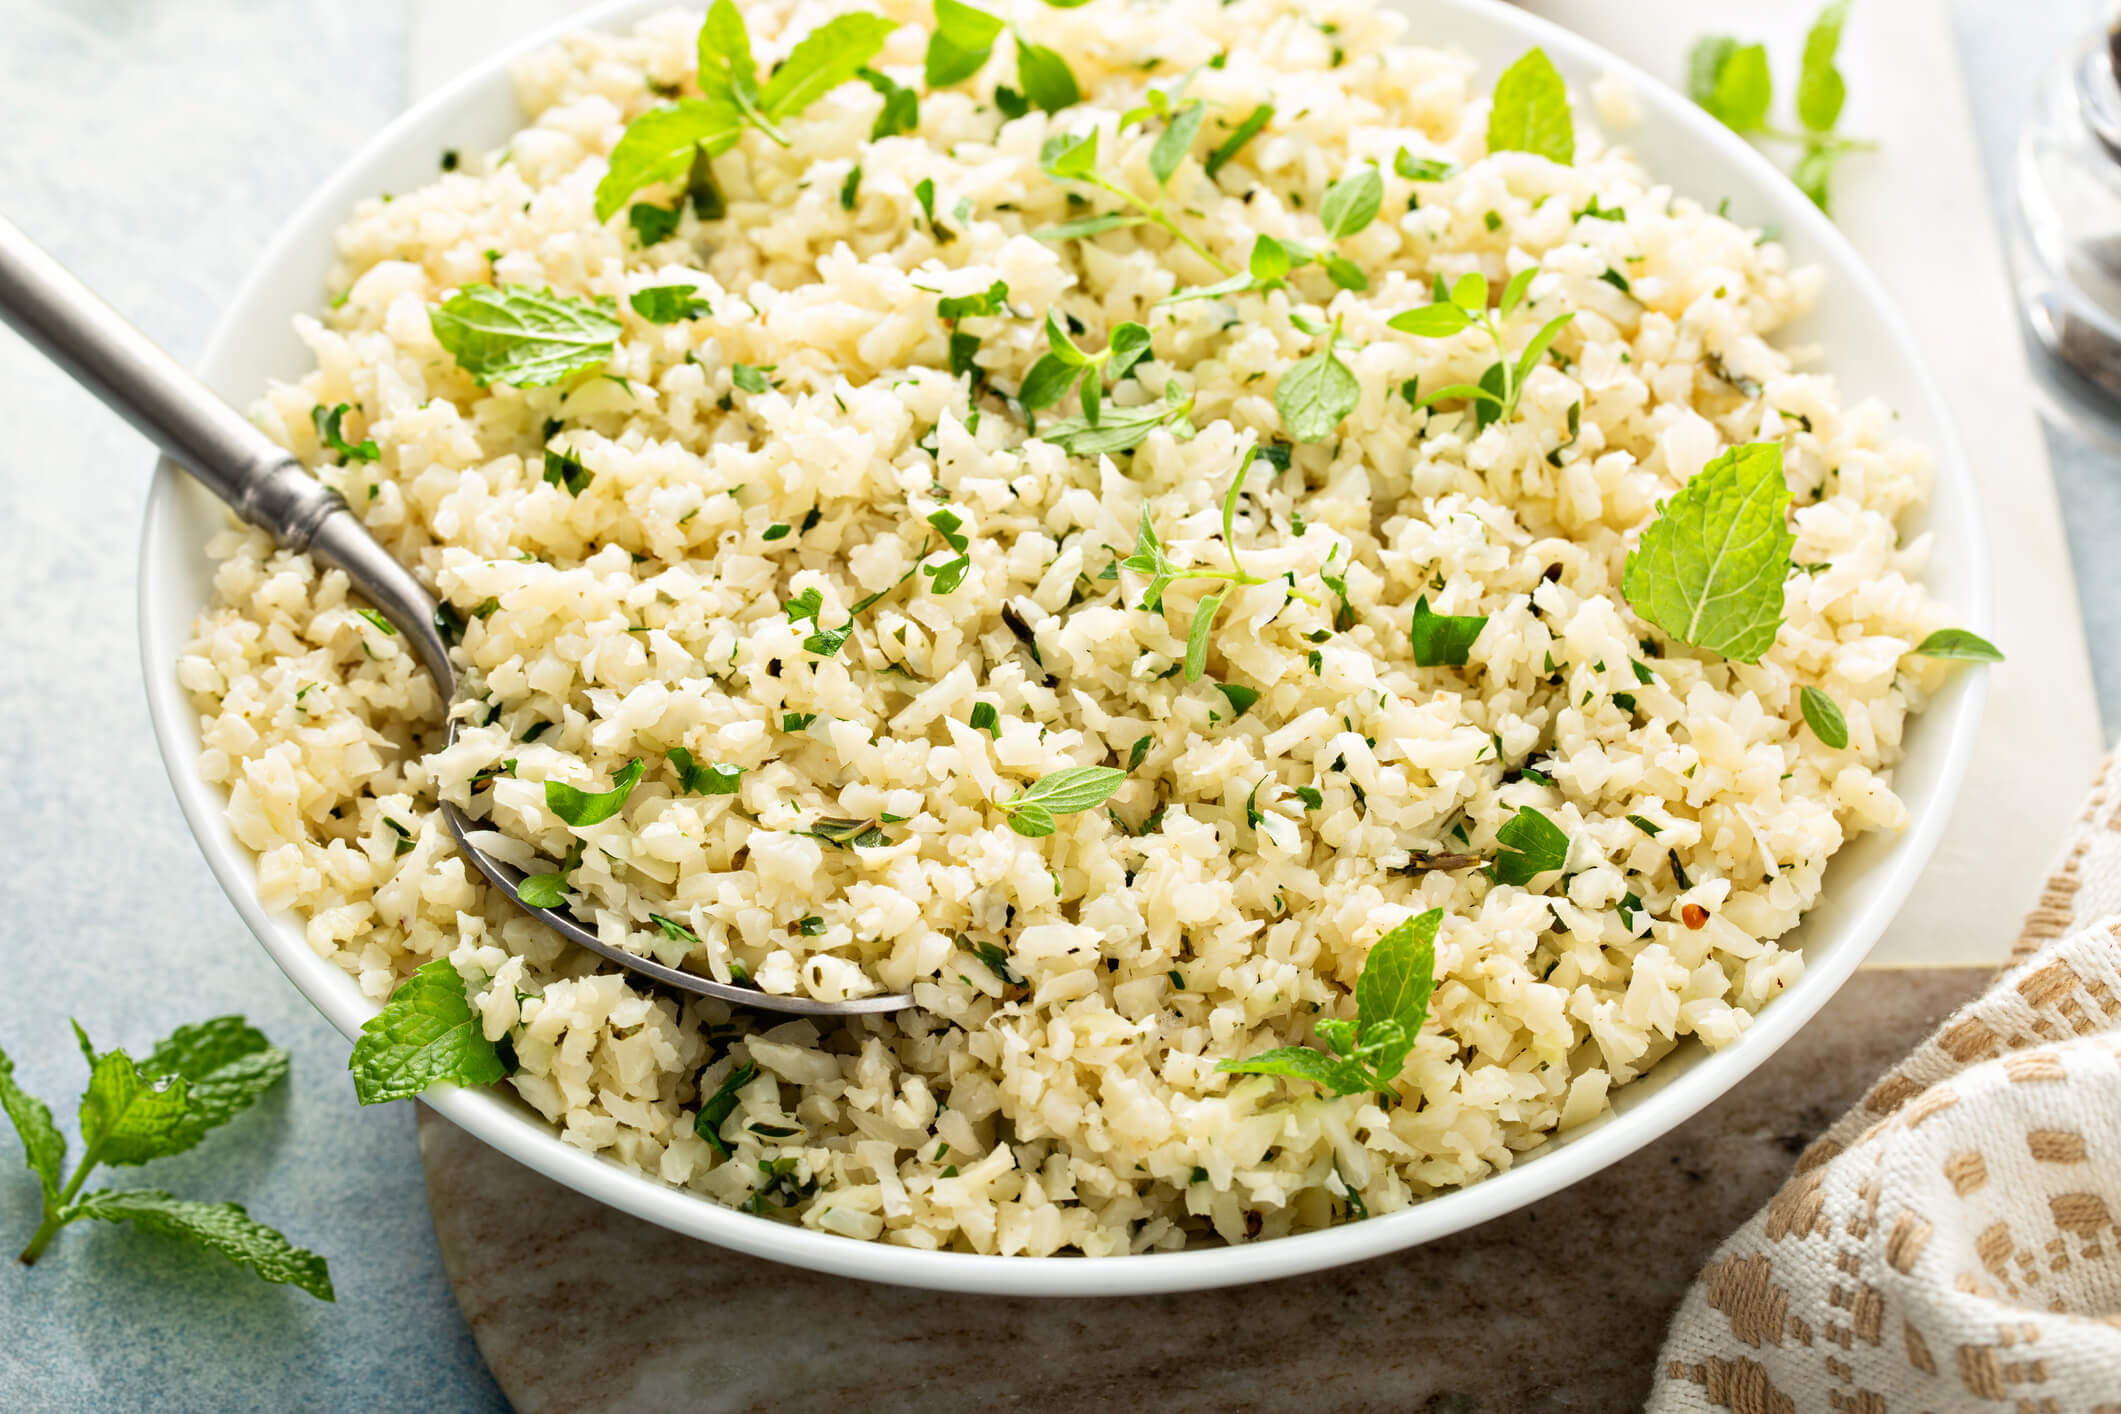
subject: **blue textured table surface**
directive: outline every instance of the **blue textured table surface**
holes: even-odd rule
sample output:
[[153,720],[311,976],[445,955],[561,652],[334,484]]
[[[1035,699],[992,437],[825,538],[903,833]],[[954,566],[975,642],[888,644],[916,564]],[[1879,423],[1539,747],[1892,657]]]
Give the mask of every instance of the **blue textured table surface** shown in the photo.
[[[184,829],[155,755],[138,677],[132,570],[150,451],[12,336],[0,333],[6,436],[0,443],[0,553],[17,583],[0,635],[0,819],[6,822],[0,898],[7,985],[0,1037],[26,1086],[54,1101],[67,1128],[84,1073],[63,1019],[76,1016],[100,1043],[142,1049],[175,1024],[239,1010],[295,1054],[294,1082],[190,1155],[112,1178],[199,1198],[236,1200],[330,1258],[340,1300],[330,1307],[160,1240],[111,1229],[71,1228],[34,1270],[0,1263],[0,1407],[34,1410],[504,1408],[449,1295],[427,1211],[409,1107],[356,1110],[343,1072],[347,1045],[277,973],[218,891]],[[257,251],[305,193],[404,102],[407,0],[0,1],[0,207],[181,357],[191,357]],[[2030,92],[2070,32],[2096,17],[2091,0],[1958,0],[1954,13],[1999,208],[2006,192],[2010,141]],[[2121,534],[2121,467],[2068,437],[2051,438],[2106,721],[2121,721],[2121,565],[2101,551]],[[35,1224],[35,1191],[10,1138],[0,1138],[0,1241],[20,1242]]]

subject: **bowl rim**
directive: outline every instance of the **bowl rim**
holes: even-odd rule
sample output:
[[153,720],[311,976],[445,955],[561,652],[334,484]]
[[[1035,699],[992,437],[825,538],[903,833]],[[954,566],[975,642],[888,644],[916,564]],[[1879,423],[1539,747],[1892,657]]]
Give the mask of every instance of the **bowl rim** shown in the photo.
[[[1656,1067],[1629,1087],[1651,1090],[1639,1102],[1466,1187],[1372,1219],[1256,1243],[1099,1259],[938,1252],[852,1239],[753,1217],[572,1146],[519,1099],[495,1089],[438,1088],[421,1097],[435,1112],[519,1162],[608,1206],[724,1248],[833,1275],[940,1290],[1001,1295],[1072,1297],[1178,1292],[1300,1275],[1399,1251],[1497,1218],[1558,1191],[1655,1141],[1730,1089],[1788,1040],[1831,998],[1869,951],[1919,878],[1950,816],[1969,764],[1986,694],[1983,673],[1963,672],[1924,709],[1928,730],[1946,733],[1933,807],[1907,827],[1878,866],[1886,876],[1873,898],[1839,930],[1844,938],[1756,1017],[1740,1039],[1658,1082]],[[1921,404],[1937,412],[1922,437],[1938,471],[1930,513],[1961,517],[1967,552],[1965,626],[1988,633],[1991,604],[1988,556],[1967,461],[1947,404],[1895,307],[1846,239],[1764,156],[1639,67],[1541,17],[1475,0],[1405,0],[1426,12],[1515,31],[1572,70],[1612,75],[1633,89],[1648,121],[1675,121],[1781,199],[1774,215],[1800,232],[1809,259],[1843,282],[1900,351]],[[255,863],[227,829],[225,796],[198,776],[198,723],[172,668],[183,647],[160,630],[154,590],[177,569],[178,498],[192,492],[166,459],[157,465],[142,527],[137,605],[143,680],[157,745],[189,828],[215,877],[251,931],[298,990],[350,1040],[376,1009],[346,973],[312,951],[296,924],[267,910],[255,893]],[[472,106],[522,56],[572,33],[611,29],[658,10],[694,7],[683,0],[611,0],[507,45],[412,105],[351,154],[283,223],[217,321],[197,365],[209,377],[257,323],[253,309],[321,216],[350,208],[361,174],[451,110]]]

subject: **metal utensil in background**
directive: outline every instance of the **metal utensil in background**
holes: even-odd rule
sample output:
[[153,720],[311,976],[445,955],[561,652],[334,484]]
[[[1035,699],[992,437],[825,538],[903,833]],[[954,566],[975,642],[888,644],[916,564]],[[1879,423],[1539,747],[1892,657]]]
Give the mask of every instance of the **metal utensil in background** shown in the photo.
[[[0,218],[0,318],[153,442],[246,521],[268,532],[282,545],[336,568],[406,637],[447,703],[453,704],[459,679],[435,620],[437,604],[413,573],[378,544],[337,493],[316,480],[300,462],[195,378],[4,218]],[[565,909],[540,909],[521,902],[522,871],[474,846],[469,835],[480,827],[447,801],[439,803],[446,826],[467,858],[517,905],[576,944],[667,986],[765,1010],[821,1016],[890,1012],[912,1006],[910,994],[877,995],[838,1003],[777,995],[686,972],[613,946]]]
[[2045,376],[2038,381],[2054,415],[2104,442],[2121,447],[2121,4],[2115,4],[2105,27],[2087,34],[2055,70],[2020,138],[2015,173],[2015,204],[2010,235],[2020,305]]

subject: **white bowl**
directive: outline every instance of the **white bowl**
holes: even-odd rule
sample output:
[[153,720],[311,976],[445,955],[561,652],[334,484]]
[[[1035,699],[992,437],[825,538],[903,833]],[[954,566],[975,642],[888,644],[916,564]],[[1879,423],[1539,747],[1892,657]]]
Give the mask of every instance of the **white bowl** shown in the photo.
[[[1945,823],[1968,761],[1982,709],[1983,673],[1963,670],[1910,728],[1896,781],[1913,821],[1898,837],[1868,835],[1832,861],[1822,901],[1801,927],[1807,971],[1737,1042],[1714,1054],[1692,1043],[1616,1094],[1613,1114],[1542,1146],[1506,1172],[1391,1215],[1255,1244],[1101,1260],[936,1253],[833,1237],[745,1215],[576,1149],[506,1088],[434,1091],[424,1098],[443,1116],[547,1177],[638,1217],[727,1248],[845,1276],[940,1289],[1016,1295],[1104,1295],[1186,1290],[1288,1276],[1408,1248],[1512,1211],[1635,1152],[1722,1094],[1784,1043],[1827,1001],[1867,953],[1917,879]],[[1617,75],[1636,91],[1645,119],[1616,137],[1636,150],[1658,178],[1701,198],[1728,197],[1739,219],[1778,226],[1796,262],[1821,265],[1827,280],[1819,307],[1786,337],[1824,346],[1848,396],[1880,395],[1936,456],[1937,488],[1926,526],[1936,537],[1930,586],[1959,625],[1987,630],[1988,573],[1970,476],[1946,407],[1883,292],[1836,229],[1765,159],[1668,87],[1558,27],[1487,0],[1387,0],[1413,17],[1412,36],[1469,52],[1490,76],[1533,44],[1542,45],[1580,95],[1601,75]],[[522,124],[505,69],[516,53],[556,37],[548,33],[482,65],[393,122],[305,203],[264,255],[215,330],[198,371],[229,402],[248,407],[271,379],[296,380],[311,364],[289,323],[321,302],[335,231],[359,198],[428,181],[443,148],[495,148]],[[215,875],[257,937],[298,988],[349,1038],[376,1009],[348,975],[310,950],[298,919],[259,903],[253,858],[229,833],[223,793],[198,775],[198,719],[175,681],[174,664],[210,591],[211,567],[201,547],[225,521],[221,506],[165,462],[149,497],[142,543],[140,616],[144,674],[158,743],[185,815]],[[621,0],[568,28],[618,29],[671,0]]]

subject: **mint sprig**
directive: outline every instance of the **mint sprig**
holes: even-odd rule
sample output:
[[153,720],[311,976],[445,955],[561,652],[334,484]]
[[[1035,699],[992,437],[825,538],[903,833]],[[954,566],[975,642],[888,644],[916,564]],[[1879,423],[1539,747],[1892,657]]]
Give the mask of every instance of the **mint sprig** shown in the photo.
[[1787,527],[1785,512],[1791,498],[1783,475],[1781,443],[1769,442],[1735,446],[1712,460],[1667,501],[1626,559],[1621,591],[1636,614],[1678,640],[1738,661],[1757,662],[1774,643],[1783,618],[1784,584],[1790,573],[1795,534]]
[[1848,15],[1848,0],[1832,0],[1819,11],[1805,37],[1794,98],[1798,127],[1794,130],[1776,126],[1768,119],[1773,101],[1773,80],[1768,54],[1761,43],[1742,44],[1730,36],[1712,35],[1699,38],[1688,52],[1687,87],[1690,98],[1741,136],[1798,145],[1799,153],[1791,178],[1819,208],[1828,210],[1831,176],[1838,163],[1851,154],[1875,149],[1875,142],[1842,136],[1835,131],[1846,99],[1846,83],[1835,62]]
[[378,1014],[364,1022],[349,1059],[358,1101],[364,1106],[412,1097],[445,1082],[469,1087],[494,1083],[510,1072],[495,1044],[485,1038],[480,1020],[469,1004],[463,979],[446,956],[427,963],[400,984]]
[[1276,1075],[1313,1082],[1338,1096],[1374,1092],[1389,1098],[1426,1017],[1434,987],[1435,943],[1443,915],[1440,907],[1408,918],[1378,939],[1368,954],[1356,987],[1357,1019],[1352,1023],[1338,1017],[1319,1021],[1313,1029],[1331,1053],[1300,1046],[1276,1048],[1245,1060],[1221,1060],[1215,1068],[1219,1073]]
[[1523,807],[1497,831],[1497,840],[1502,847],[1492,867],[1496,883],[1521,887],[1527,886],[1539,875],[1565,868],[1570,846],[1570,837],[1537,808]]
[[[1225,278],[1238,273],[1177,223],[1166,206],[1164,193],[1186,154],[1167,152],[1151,166],[1159,194],[1153,198],[1136,192],[1116,175],[1100,166],[1098,129],[1093,128],[1081,136],[1055,134],[1044,142],[1040,155],[1040,168],[1057,181],[1082,183],[1113,196],[1131,209],[1131,214],[1117,213],[1038,233],[1041,237],[1080,236],[1122,225],[1146,222],[1160,227]],[[1184,130],[1188,144],[1198,125],[1197,120]],[[1165,134],[1184,121],[1174,116]],[[1089,225],[1109,220],[1110,224]]]
[[799,115],[825,93],[857,78],[897,23],[861,10],[835,16],[804,37],[762,85],[758,79],[746,26],[733,0],[717,0],[705,17],[697,38],[698,78],[703,97],[652,110],[631,122],[612,152],[607,173],[594,194],[597,220],[607,221],[642,187],[686,178],[697,161],[704,163],[733,147],[746,126],[755,129],[779,146],[789,145],[781,123]]
[[1010,799],[995,803],[1016,833],[1033,838],[1054,834],[1057,816],[1091,810],[1104,803],[1125,783],[1127,772],[1117,768],[1078,765],[1048,774]]
[[1417,410],[1439,402],[1463,398],[1473,401],[1476,430],[1514,416],[1526,382],[1558,335],[1575,317],[1566,311],[1546,321],[1516,354],[1510,353],[1506,340],[1507,321],[1524,304],[1539,267],[1533,266],[1519,272],[1504,285],[1492,315],[1488,308],[1489,281],[1478,271],[1464,275],[1446,289],[1439,277],[1434,301],[1391,317],[1387,327],[1422,338],[1449,338],[1475,328],[1486,334],[1497,356],[1477,385],[1461,384],[1434,389],[1410,400]]
[[483,387],[496,382],[519,387],[546,386],[607,361],[621,330],[612,302],[606,299],[582,300],[524,286],[493,287],[476,283],[460,289],[453,297],[429,311],[429,323],[437,340],[463,370]]
[[42,1195],[41,1221],[20,1258],[26,1266],[38,1260],[60,1229],[82,1220],[125,1222],[213,1249],[269,1281],[292,1284],[325,1301],[335,1299],[325,1259],[290,1243],[282,1234],[251,1219],[240,1205],[182,1201],[160,1190],[82,1190],[90,1174],[100,1165],[137,1165],[187,1151],[286,1077],[290,1058],[239,1017],[229,1016],[178,1029],[141,1062],[121,1050],[98,1052],[78,1024],[73,1027],[91,1076],[76,1113],[84,1150],[80,1161],[62,1182],[68,1147],[47,1106],[16,1083],[10,1058],[0,1052],[0,1104],[22,1141],[28,1166],[38,1179]]
[[1326,335],[1325,347],[1292,365],[1278,380],[1274,392],[1275,407],[1290,438],[1300,443],[1314,443],[1329,437],[1360,402],[1361,384],[1352,370],[1334,352],[1341,338],[1341,322],[1338,316]]

